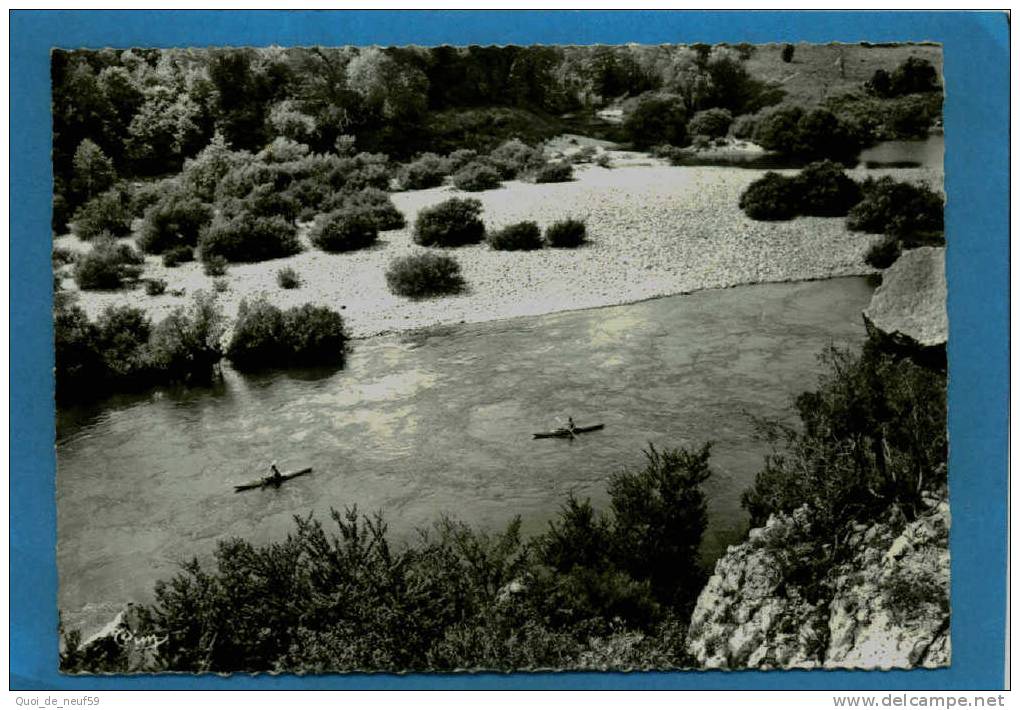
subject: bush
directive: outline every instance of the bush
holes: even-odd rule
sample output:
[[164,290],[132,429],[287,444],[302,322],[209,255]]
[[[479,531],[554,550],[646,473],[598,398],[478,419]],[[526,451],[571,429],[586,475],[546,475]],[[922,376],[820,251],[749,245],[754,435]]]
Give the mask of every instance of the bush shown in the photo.
[[68,227],[68,222],[71,217],[70,206],[65,196],[55,192],[53,198],[52,204],[51,229],[54,235],[64,234]]
[[688,117],[684,102],[681,98],[667,95],[647,95],[642,97],[630,114],[625,117],[622,127],[624,134],[636,147],[641,148],[663,144],[681,147],[688,143],[687,121]]
[[154,328],[149,343],[149,353],[150,365],[156,370],[161,381],[167,382],[204,383],[212,379],[215,365],[222,359],[221,339],[224,329],[223,317],[213,295],[197,292],[191,306],[178,308]]
[[545,160],[541,149],[531,147],[516,138],[503,143],[492,151],[489,156],[489,161],[496,170],[501,180],[511,180],[544,164]]
[[125,203],[125,195],[117,189],[110,189],[87,202],[74,213],[72,220],[73,231],[80,239],[90,240],[104,233],[108,233],[116,237],[130,235],[132,217]]
[[781,58],[784,63],[788,63],[792,62],[794,56],[795,50],[795,46],[791,44],[785,44],[782,49],[781,54]]
[[477,161],[478,157],[477,151],[465,148],[452,151],[445,159],[447,172],[453,174],[469,164]]
[[535,222],[526,221],[509,225],[500,230],[488,233],[486,239],[490,247],[495,250],[530,250],[539,249],[543,246],[540,228]]
[[713,138],[726,136],[733,121],[733,116],[729,110],[720,108],[713,108],[695,113],[688,124],[687,128],[689,135],[703,135]]
[[212,285],[214,293],[224,293],[229,290],[230,286],[229,281],[225,278],[220,277],[213,279]]
[[452,198],[434,206],[422,209],[417,216],[414,231],[414,241],[423,246],[455,247],[479,242],[484,238],[485,228],[480,216],[482,208],[480,200],[470,198]]
[[731,125],[731,132],[734,138],[744,140],[748,140],[753,138],[757,125],[758,120],[756,115],[750,114],[744,114],[736,117]]
[[232,217],[217,216],[200,238],[199,245],[202,260],[207,262],[214,257],[221,257],[230,262],[256,262],[289,256],[299,252],[301,248],[295,225],[281,217],[262,217],[243,212]]
[[795,180],[770,171],[761,178],[750,184],[740,197],[739,206],[752,220],[789,220],[797,216],[799,207]]
[[167,287],[167,282],[162,279],[150,279],[145,282],[145,291],[148,296],[156,296],[164,294]]
[[568,219],[555,222],[548,226],[545,233],[545,241],[550,247],[559,248],[573,248],[581,246],[586,240],[586,226],[583,221],[572,219]]
[[406,220],[403,214],[395,206],[389,194],[377,188],[368,187],[359,191],[338,193],[325,203],[328,212],[336,209],[358,211],[371,217],[374,221],[378,231],[386,231],[405,228]]
[[141,273],[144,260],[131,246],[117,242],[109,235],[97,237],[93,246],[89,252],[78,257],[73,270],[74,278],[81,290],[111,290],[120,288],[127,281],[136,279]]
[[326,307],[307,305],[282,311],[262,298],[253,301],[243,300],[239,308],[238,315],[226,354],[235,368],[244,372],[270,367],[342,365],[345,352],[346,336],[342,316]]
[[851,208],[861,200],[861,187],[845,173],[841,165],[831,161],[821,161],[810,164],[794,177],[800,214],[812,216],[845,216]]
[[854,163],[863,143],[857,128],[841,120],[827,109],[816,109],[806,113],[799,107],[787,106],[765,111],[759,116],[752,139],[766,149],[786,155],[810,159],[831,159],[846,163]]
[[189,197],[176,192],[171,192],[163,197],[146,211],[138,242],[139,246],[144,252],[152,254],[161,254],[171,249],[184,247],[188,248],[196,245],[201,231],[212,220],[212,209],[206,204],[194,197]]
[[368,212],[359,210],[337,211],[322,215],[318,218],[310,233],[310,238],[313,244],[324,251],[332,253],[362,249],[372,245],[378,239],[378,231],[375,220]]
[[476,161],[468,164],[457,171],[453,176],[453,184],[459,189],[474,192],[494,189],[500,187],[500,177],[495,168],[490,165]]
[[244,198],[229,198],[219,201],[217,205],[221,216],[228,219],[244,214],[256,217],[279,217],[291,223],[295,222],[301,212],[301,203],[290,190],[280,191],[271,184],[256,185]]
[[292,289],[299,288],[301,284],[301,281],[296,271],[290,267],[286,267],[277,271],[277,275],[276,279],[279,286],[284,289]]
[[548,163],[537,169],[535,176],[535,183],[548,183],[567,182],[573,180],[573,168],[571,163],[566,161]]
[[937,91],[939,87],[939,83],[935,68],[929,61],[916,57],[909,57],[894,70],[889,79],[889,96],[896,96]]
[[938,243],[944,230],[944,204],[942,196],[925,186],[916,186],[909,183],[899,182],[886,176],[878,179],[870,178],[862,184],[863,199],[847,214],[847,225],[850,230],[887,234],[912,243]]
[[228,265],[229,263],[226,258],[218,255],[213,255],[203,258],[203,270],[206,276],[217,277],[224,276],[227,272]]
[[416,299],[459,293],[464,287],[465,283],[460,273],[460,265],[452,256],[428,252],[418,253],[396,258],[391,262],[385,274],[388,287],[394,294]]
[[901,253],[900,245],[896,238],[887,236],[877,243],[870,247],[865,256],[865,263],[875,268],[881,269],[885,269],[892,265],[899,257]]
[[134,183],[129,186],[127,203],[129,212],[133,217],[140,218],[144,217],[147,210],[159,202],[172,192],[184,192],[176,179],[167,179]]
[[164,252],[162,258],[162,263],[164,267],[171,268],[175,267],[180,264],[190,262],[194,260],[194,249],[184,245],[171,248]]
[[52,250],[51,257],[52,267],[57,268],[65,265],[74,263],[75,259],[74,252],[67,248],[54,246]]
[[581,148],[569,156],[569,159],[572,164],[584,164],[593,162],[597,154],[597,147],[589,145]]
[[602,153],[597,156],[594,162],[600,167],[607,169],[612,169],[612,160],[608,153]]
[[401,184],[404,189],[413,190],[425,189],[442,185],[444,179],[448,173],[448,165],[441,157],[433,153],[425,153],[412,162],[406,165],[401,172],[400,179]]

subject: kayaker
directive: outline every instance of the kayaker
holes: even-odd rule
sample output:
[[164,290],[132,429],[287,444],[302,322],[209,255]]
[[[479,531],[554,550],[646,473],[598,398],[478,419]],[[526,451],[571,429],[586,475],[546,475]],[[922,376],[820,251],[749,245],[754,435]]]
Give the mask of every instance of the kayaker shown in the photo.
[[270,466],[272,473],[269,482],[273,484],[278,486],[282,483],[283,479],[282,475],[278,469],[275,461],[270,464]]
[[572,439],[576,438],[575,433],[575,425],[572,416],[568,416],[567,424],[565,428],[570,434]]

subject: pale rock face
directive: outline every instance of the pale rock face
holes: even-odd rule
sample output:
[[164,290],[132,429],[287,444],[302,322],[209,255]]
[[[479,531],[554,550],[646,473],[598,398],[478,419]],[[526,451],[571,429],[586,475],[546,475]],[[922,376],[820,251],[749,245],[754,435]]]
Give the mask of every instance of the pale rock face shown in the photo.
[[949,611],[948,607],[949,557],[948,546],[949,510],[944,498],[929,500],[929,510],[907,525],[897,511],[870,527],[859,526],[847,542],[851,547],[849,559],[828,572],[822,599],[807,600],[794,579],[784,579],[798,543],[812,535],[802,510],[793,516],[773,516],[763,528],[753,530],[746,543],[730,547],[699,597],[690,625],[687,650],[706,668],[898,668],[947,666],[950,661]]
[[871,330],[876,330],[901,345],[925,348],[944,347],[948,337],[947,290],[945,271],[945,247],[923,247],[905,251],[884,274],[882,284],[876,291],[863,317]]

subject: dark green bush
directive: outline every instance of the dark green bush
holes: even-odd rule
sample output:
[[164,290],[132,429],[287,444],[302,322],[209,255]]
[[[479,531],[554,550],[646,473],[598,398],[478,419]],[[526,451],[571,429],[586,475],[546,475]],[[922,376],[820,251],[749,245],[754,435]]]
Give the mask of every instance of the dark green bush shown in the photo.
[[693,136],[702,135],[714,138],[726,136],[734,119],[729,110],[721,108],[711,108],[694,114],[687,126],[688,133]]
[[301,366],[316,366],[339,365],[343,363],[347,337],[342,316],[338,313],[326,307],[307,304],[302,306],[291,308],[284,312],[284,332],[286,341],[290,349],[289,364]]
[[845,174],[843,167],[835,162],[826,160],[812,163],[807,166],[794,177],[796,191],[798,196],[799,214],[811,216],[844,216],[861,200],[861,189],[859,184]]
[[477,151],[470,149],[458,149],[448,154],[446,158],[447,172],[451,174],[455,173],[467,165],[477,161],[478,157]]
[[533,250],[542,248],[543,244],[540,228],[535,222],[526,221],[509,225],[497,231],[491,231],[486,235],[486,240],[491,248],[495,250]]
[[148,279],[145,283],[145,290],[147,295],[152,296],[157,296],[165,293],[167,286],[166,280],[160,279]]
[[218,255],[213,255],[203,258],[203,270],[206,276],[217,277],[224,276],[227,272],[229,263],[225,257]]
[[429,252],[421,252],[393,259],[384,275],[390,290],[397,295],[418,299],[459,293],[466,285],[460,271],[460,264],[451,256]]
[[847,228],[857,231],[888,234],[911,244],[930,243],[941,243],[944,227],[944,204],[942,196],[927,187],[897,181],[887,176],[878,179],[870,178],[862,184],[863,199],[847,215]]
[[356,210],[337,211],[322,215],[318,218],[310,233],[310,238],[313,244],[324,251],[332,253],[350,251],[366,248],[372,245],[378,238],[378,231],[375,218],[366,211]]
[[542,166],[535,171],[535,183],[549,183],[568,182],[573,179],[573,168],[571,163],[567,161],[562,161],[558,162],[552,162]]
[[899,242],[895,237],[886,236],[880,241],[870,247],[865,256],[865,263],[875,268],[884,269],[892,265],[899,257],[901,253]]
[[252,301],[242,300],[226,355],[236,369],[247,371],[273,367],[339,365],[343,363],[346,339],[343,320],[339,314],[325,307],[307,305],[282,311],[262,298]]
[[443,202],[420,211],[416,220],[414,231],[414,241],[423,246],[455,247],[479,242],[484,238],[485,230],[484,224],[480,218],[482,207],[480,200],[469,198],[452,198]]
[[61,266],[74,263],[75,257],[74,253],[69,249],[55,246],[52,250],[51,257],[52,266],[55,268],[59,268]]
[[936,91],[940,88],[935,68],[929,61],[916,57],[909,57],[890,74],[882,69],[877,70],[866,85],[869,91],[880,97],[887,98],[919,93],[924,93]]
[[586,242],[586,226],[583,221],[574,219],[567,219],[555,222],[548,226],[545,233],[545,241],[550,247],[559,248],[577,248]]
[[688,115],[683,99],[668,95],[645,95],[625,118],[622,127],[624,133],[634,146],[640,148],[663,144],[681,147],[689,143],[687,127]]
[[277,282],[280,287],[284,289],[292,289],[299,288],[301,284],[301,281],[297,271],[290,267],[286,267],[277,271]]
[[138,245],[145,252],[151,254],[161,254],[175,248],[189,248],[197,245],[200,232],[210,223],[213,214],[210,206],[193,197],[176,192],[170,192],[160,199],[146,211],[141,230],[138,239]]
[[111,290],[121,288],[126,281],[134,280],[141,274],[144,258],[128,244],[119,243],[109,235],[96,237],[90,251],[79,256],[76,260],[73,272],[74,278],[81,290]]
[[436,187],[442,184],[449,171],[448,163],[441,157],[433,153],[425,153],[403,168],[400,175],[400,181],[403,188],[409,190],[416,190]]
[[820,108],[806,112],[798,106],[784,106],[764,111],[757,118],[753,140],[766,149],[790,156],[813,160],[830,159],[853,165],[861,149],[863,142],[858,128],[840,119],[828,109]]
[[499,188],[500,184],[499,174],[495,168],[490,165],[477,161],[468,164],[459,169],[453,176],[453,185],[461,190],[475,192]]
[[98,345],[99,333],[98,328],[89,319],[85,311],[79,306],[69,305],[65,302],[57,302],[54,317],[55,371],[55,386],[57,400],[65,400],[82,395],[97,387],[105,377],[106,371],[103,357]]
[[147,210],[162,200],[170,193],[177,193],[190,194],[180,188],[175,179],[166,179],[162,180],[149,181],[132,184],[128,192],[128,208],[133,217],[143,218]]
[[55,192],[52,203],[51,230],[56,235],[64,234],[67,230],[68,226],[68,222],[71,217],[70,206],[66,198],[62,195]]
[[224,330],[223,316],[213,295],[198,291],[189,307],[178,307],[153,329],[149,342],[149,362],[160,382],[206,383],[212,379],[215,365],[222,359],[222,349],[220,343]]
[[168,268],[172,268],[184,263],[194,261],[195,255],[192,247],[182,245],[170,248],[163,253],[162,260],[163,265]]
[[256,262],[293,255],[301,250],[296,226],[282,217],[261,217],[248,213],[241,213],[230,218],[217,215],[199,240],[199,248],[202,260],[207,262],[213,257],[221,257],[230,262]]
[[221,216],[228,219],[244,214],[256,217],[278,217],[292,223],[296,221],[301,211],[301,202],[289,191],[280,191],[270,184],[256,185],[244,198],[229,198],[219,201],[217,205]]
[[90,240],[104,233],[108,233],[116,237],[130,235],[132,217],[127,207],[125,194],[114,188],[102,193],[80,207],[74,214],[72,218],[72,230],[80,238],[84,240]]
[[541,149],[532,147],[517,139],[511,139],[492,150],[488,157],[488,161],[497,171],[501,180],[511,180],[539,167],[545,162],[543,154]]
[[767,172],[763,177],[750,184],[740,197],[739,206],[752,220],[789,220],[797,216],[800,207],[797,186],[795,180],[774,172]]
[[376,188],[368,187],[356,192],[341,192],[335,193],[322,204],[323,211],[328,212],[340,210],[356,211],[370,215],[375,222],[378,231],[386,231],[405,228],[406,220],[403,214],[395,206],[389,194]]
[[757,128],[758,116],[751,114],[745,114],[736,117],[731,125],[731,133],[735,138],[745,140],[752,139]]

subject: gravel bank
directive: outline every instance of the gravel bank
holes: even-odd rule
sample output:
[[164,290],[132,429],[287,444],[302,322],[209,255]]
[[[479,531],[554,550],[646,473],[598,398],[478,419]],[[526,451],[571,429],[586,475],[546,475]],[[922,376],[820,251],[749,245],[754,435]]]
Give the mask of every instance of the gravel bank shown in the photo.
[[[332,256],[310,248],[294,257],[255,264],[232,266],[225,278],[229,288],[218,296],[228,317],[234,315],[241,299],[263,292],[281,308],[312,302],[343,310],[352,336],[361,337],[440,324],[483,321],[618,304],[691,291],[753,283],[814,279],[871,273],[862,258],[877,237],[847,232],[842,218],[806,218],[774,223],[750,221],[737,207],[739,195],[762,171],[719,167],[672,167],[643,155],[641,162],[621,154],[615,169],[579,165],[573,183],[537,185],[513,181],[496,190],[472,195],[482,200],[487,228],[496,228],[527,218],[543,227],[566,216],[586,219],[591,243],[582,249],[527,252],[496,252],[483,245],[453,249],[469,286],[465,294],[416,303],[389,293],[383,274],[391,258],[420,248],[411,241],[410,225],[421,208],[462,193],[451,187],[393,194],[394,203],[409,219],[408,229],[382,233],[374,249]],[[93,317],[111,303],[142,306],[155,321],[189,300],[192,293],[213,286],[197,262],[167,270],[156,257],[148,257],[144,277],[166,279],[168,294],[150,298],[142,289],[80,294],[79,302]],[[855,171],[855,176],[890,174],[902,180],[922,180],[941,188],[941,175],[926,169]],[[287,265],[297,270],[304,284],[297,290],[283,290],[276,285],[276,272]],[[58,238],[56,244],[76,250],[88,248],[72,236]],[[73,279],[66,278],[63,286],[74,289]]]

